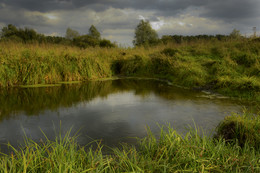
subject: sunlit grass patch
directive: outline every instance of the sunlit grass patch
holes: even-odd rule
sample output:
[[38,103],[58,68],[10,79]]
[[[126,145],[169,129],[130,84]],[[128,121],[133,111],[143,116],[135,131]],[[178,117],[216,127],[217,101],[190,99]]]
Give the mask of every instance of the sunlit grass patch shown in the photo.
[[21,85],[18,87],[25,88],[32,88],[45,87],[52,87],[61,86],[61,84],[36,84],[34,85]]

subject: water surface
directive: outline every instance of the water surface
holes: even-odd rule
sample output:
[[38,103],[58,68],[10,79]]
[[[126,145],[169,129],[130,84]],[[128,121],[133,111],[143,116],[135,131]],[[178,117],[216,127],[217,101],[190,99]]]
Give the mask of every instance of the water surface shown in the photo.
[[16,146],[23,141],[24,135],[36,141],[44,138],[41,130],[47,135],[49,139],[54,139],[59,131],[63,136],[71,127],[73,135],[79,130],[78,142],[82,145],[86,145],[94,139],[102,139],[102,143],[109,146],[114,146],[121,142],[135,143],[132,137],[143,137],[147,135],[146,126],[149,126],[154,133],[159,133],[158,123],[160,125],[169,123],[181,133],[184,133],[189,125],[193,126],[195,124],[201,127],[208,133],[212,132],[221,120],[232,112],[241,113],[242,107],[247,105],[236,100],[224,99],[210,99],[205,97],[205,93],[192,91],[183,89],[169,85],[165,82],[152,80],[122,79],[118,80],[96,81],[77,84],[65,84],[61,86],[36,88],[16,88],[0,90],[0,142],[2,151],[7,150],[5,144],[9,141],[12,145]]

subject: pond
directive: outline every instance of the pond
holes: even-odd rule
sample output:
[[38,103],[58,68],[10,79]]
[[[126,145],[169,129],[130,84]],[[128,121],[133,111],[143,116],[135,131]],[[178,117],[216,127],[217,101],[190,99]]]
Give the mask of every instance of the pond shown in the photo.
[[147,135],[146,127],[149,126],[152,132],[159,134],[159,125],[171,124],[178,132],[185,133],[187,127],[196,125],[200,127],[209,134],[213,133],[215,128],[221,120],[232,112],[241,113],[247,104],[226,98],[213,98],[205,92],[187,90],[173,86],[168,83],[163,81],[143,79],[119,79],[117,80],[93,81],[76,84],[62,84],[61,86],[32,88],[11,88],[0,91],[0,144],[2,153],[7,150],[6,143],[10,142],[13,146],[17,147],[24,139],[25,135],[35,141],[39,141],[44,138],[43,131],[48,138],[53,140],[59,133],[64,136],[71,128],[72,135],[78,132],[79,137],[77,138],[79,145],[85,145],[96,139],[102,139],[102,143],[109,146],[117,146],[120,142],[135,143],[134,137],[143,137]]

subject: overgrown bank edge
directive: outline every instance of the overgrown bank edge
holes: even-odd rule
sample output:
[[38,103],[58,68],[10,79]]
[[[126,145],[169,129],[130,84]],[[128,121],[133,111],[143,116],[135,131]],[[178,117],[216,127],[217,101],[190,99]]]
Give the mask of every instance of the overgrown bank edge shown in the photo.
[[166,79],[181,86],[198,89],[206,89],[219,92],[225,95],[260,101],[260,42],[246,40],[246,41],[229,41],[223,42],[217,41],[211,42],[203,41],[198,43],[161,45],[156,47],[141,47],[125,49],[121,48],[96,48],[80,49],[75,47],[47,44],[41,44],[35,45],[6,42],[0,43],[0,87],[23,85],[48,84],[53,84],[62,81],[80,81],[92,79],[108,78],[118,75],[126,76],[147,77]]
[[[244,115],[242,116],[233,115],[222,122],[215,138],[200,135],[199,129],[190,130],[187,134],[183,136],[179,134],[171,127],[161,127],[161,132],[158,139],[148,128],[148,136],[138,140],[138,148],[123,143],[121,149],[117,148],[110,148],[110,154],[103,154],[103,145],[97,142],[98,146],[95,150],[89,146],[82,147],[77,144],[75,136],[71,137],[69,131],[65,137],[58,136],[54,142],[47,139],[39,143],[26,139],[26,146],[20,149],[16,149],[9,146],[15,151],[9,155],[0,155],[0,172],[260,172],[260,138],[259,133],[254,133],[260,130],[260,116]],[[235,123],[230,126],[230,122]],[[252,124],[254,128],[250,128]],[[233,127],[233,131],[229,130]]]

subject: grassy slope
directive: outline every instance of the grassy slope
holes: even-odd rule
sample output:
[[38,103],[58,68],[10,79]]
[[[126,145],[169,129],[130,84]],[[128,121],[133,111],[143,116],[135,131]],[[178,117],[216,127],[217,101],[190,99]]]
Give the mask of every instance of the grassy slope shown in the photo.
[[192,88],[215,90],[225,95],[236,96],[256,100],[260,100],[260,42],[256,42],[245,40],[244,41],[222,42],[200,42],[178,45],[165,45],[149,48],[144,48],[122,49],[118,48],[108,49],[93,48],[87,49],[82,49],[57,45],[29,45],[9,43],[0,43],[0,86],[28,85],[39,84],[48,84],[57,83],[61,81],[80,81],[90,79],[108,78],[114,75],[132,76],[153,77],[161,78],[169,80],[181,86]]

